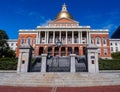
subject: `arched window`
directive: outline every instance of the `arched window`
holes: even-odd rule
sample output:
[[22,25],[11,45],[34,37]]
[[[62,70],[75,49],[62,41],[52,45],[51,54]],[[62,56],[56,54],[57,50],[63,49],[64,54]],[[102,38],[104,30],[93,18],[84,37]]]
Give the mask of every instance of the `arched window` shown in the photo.
[[31,42],[31,38],[28,38],[27,41],[27,42],[30,46]]
[[91,38],[91,44],[94,44],[94,38]]
[[101,44],[100,38],[98,37],[97,36],[96,41],[97,45]]
[[103,38],[103,44],[107,44],[106,38]]
[[21,44],[24,44],[25,39],[23,38],[21,38]]

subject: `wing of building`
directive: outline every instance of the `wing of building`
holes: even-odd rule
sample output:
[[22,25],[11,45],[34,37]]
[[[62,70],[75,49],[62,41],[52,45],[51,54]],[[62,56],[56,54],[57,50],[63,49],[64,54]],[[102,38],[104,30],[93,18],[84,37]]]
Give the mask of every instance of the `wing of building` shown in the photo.
[[[73,17],[68,11],[66,6],[65,3],[62,7],[61,11],[58,13],[53,21],[49,22],[47,26],[37,26],[37,28],[32,30],[26,29],[28,30],[19,30],[18,45],[16,56],[18,57],[19,50],[19,46],[22,44],[30,44],[34,49],[34,55],[40,55],[43,53],[47,53],[48,55],[57,56],[55,55],[63,56],[67,56],[72,53],[74,53],[78,55],[84,55],[85,53],[85,49],[88,44],[94,44],[98,47],[99,47],[98,51],[99,53],[99,57],[104,58],[110,58],[111,56],[110,47],[109,36],[109,30],[97,29],[91,29],[91,27],[89,26],[81,26],[78,21],[75,21]],[[56,45],[56,44],[59,40],[62,44],[59,49]]]

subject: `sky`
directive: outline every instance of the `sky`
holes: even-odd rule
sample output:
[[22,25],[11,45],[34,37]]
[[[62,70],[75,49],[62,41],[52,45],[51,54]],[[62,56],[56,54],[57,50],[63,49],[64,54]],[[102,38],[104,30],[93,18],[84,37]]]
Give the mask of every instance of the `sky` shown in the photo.
[[37,25],[38,26],[46,25],[49,21],[54,20],[55,16],[61,11],[61,8],[64,3],[67,5],[67,9],[70,14],[74,17],[74,20],[78,21],[80,24],[80,26],[91,26],[91,29],[109,29],[110,37],[112,34],[117,28],[120,24],[120,0],[0,0],[0,29],[5,30],[9,37],[9,39],[17,39],[18,37],[18,30],[21,29],[36,29]]

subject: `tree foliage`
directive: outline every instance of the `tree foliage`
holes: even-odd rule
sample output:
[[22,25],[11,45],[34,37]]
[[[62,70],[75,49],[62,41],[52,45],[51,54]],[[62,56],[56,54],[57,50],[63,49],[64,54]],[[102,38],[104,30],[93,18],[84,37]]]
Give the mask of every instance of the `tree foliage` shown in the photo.
[[0,30],[0,58],[3,57],[15,57],[15,52],[9,48],[9,46],[7,42],[8,38],[8,36],[4,30]]

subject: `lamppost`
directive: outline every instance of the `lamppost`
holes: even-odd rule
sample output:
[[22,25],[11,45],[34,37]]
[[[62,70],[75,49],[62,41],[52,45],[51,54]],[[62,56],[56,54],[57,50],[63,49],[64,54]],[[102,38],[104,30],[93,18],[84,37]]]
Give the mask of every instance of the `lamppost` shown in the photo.
[[62,44],[62,42],[58,39],[56,43],[56,45],[59,49]]
[[[58,39],[56,43],[56,45],[58,49],[59,50],[60,46],[61,48],[62,42]],[[59,66],[59,55],[57,58],[58,64],[58,68]],[[60,51],[58,51],[58,52],[59,52]]]

